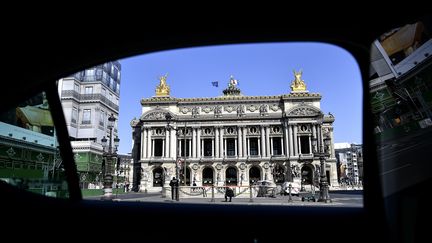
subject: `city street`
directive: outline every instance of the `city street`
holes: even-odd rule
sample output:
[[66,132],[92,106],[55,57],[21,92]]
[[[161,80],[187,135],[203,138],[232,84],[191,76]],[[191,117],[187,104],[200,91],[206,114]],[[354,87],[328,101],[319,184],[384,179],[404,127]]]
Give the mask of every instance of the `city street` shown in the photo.
[[[233,198],[231,202],[224,202],[224,198],[215,198],[213,203],[211,201],[211,197],[195,198],[180,198],[179,202],[171,200],[171,198],[163,198],[160,193],[135,193],[119,194],[115,200],[116,201],[149,202],[181,203],[199,203],[220,204],[231,205],[236,204],[259,205],[276,205],[299,206],[326,206],[331,207],[335,206],[340,207],[363,207],[363,191],[359,190],[348,190],[346,191],[330,191],[331,203],[313,202],[302,202],[301,197],[311,194],[307,192],[301,193],[300,197],[294,196],[292,196],[292,202],[288,202],[289,196],[281,196],[279,195],[274,198],[270,197],[258,197],[252,198],[254,202],[250,202],[250,198]],[[100,196],[98,197],[86,197],[86,199],[94,200],[99,200]],[[319,197],[319,192],[314,196]]]

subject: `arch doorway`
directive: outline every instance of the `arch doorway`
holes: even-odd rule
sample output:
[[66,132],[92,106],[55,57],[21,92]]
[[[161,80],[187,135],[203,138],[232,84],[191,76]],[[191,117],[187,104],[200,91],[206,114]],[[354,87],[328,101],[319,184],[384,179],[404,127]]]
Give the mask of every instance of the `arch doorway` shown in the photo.
[[225,184],[229,186],[236,186],[237,184],[237,171],[235,167],[231,166],[227,168],[226,173],[226,177]]
[[213,181],[214,175],[213,169],[210,167],[206,167],[205,169],[204,167],[202,174],[203,186],[209,186],[213,185]]
[[160,167],[158,167],[153,170],[153,187],[162,187],[163,185],[163,169]]
[[249,171],[249,181],[250,179],[249,183],[252,185],[261,179],[261,173],[260,168],[256,166],[252,166]]
[[[191,172],[189,167],[187,167],[186,170],[186,185],[189,186],[191,185]],[[180,185],[184,186],[185,185],[184,182],[184,168],[182,168],[182,170],[180,172]]]

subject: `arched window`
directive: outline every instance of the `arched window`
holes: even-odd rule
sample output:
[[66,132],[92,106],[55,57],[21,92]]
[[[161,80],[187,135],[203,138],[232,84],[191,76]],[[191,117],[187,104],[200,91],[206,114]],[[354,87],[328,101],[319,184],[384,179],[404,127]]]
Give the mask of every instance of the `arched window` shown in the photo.
[[226,171],[226,179],[225,181],[226,185],[236,186],[237,184],[237,172],[236,168],[231,166],[232,167],[228,167]]
[[212,168],[208,167],[206,167],[205,169],[204,167],[202,174],[203,186],[211,186],[213,183],[214,179],[214,173]]
[[261,179],[261,173],[260,169],[256,166],[252,166],[249,171],[249,176],[250,184],[254,184]]

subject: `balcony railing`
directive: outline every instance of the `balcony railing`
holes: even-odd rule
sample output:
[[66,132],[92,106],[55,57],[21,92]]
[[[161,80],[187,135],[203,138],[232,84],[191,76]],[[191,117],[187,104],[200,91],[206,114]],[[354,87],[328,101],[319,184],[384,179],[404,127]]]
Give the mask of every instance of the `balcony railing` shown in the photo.
[[79,94],[77,91],[73,90],[63,90],[62,93],[62,98],[73,98],[77,100],[78,101],[100,101],[110,107],[117,111],[119,110],[119,107],[100,93],[94,94]]

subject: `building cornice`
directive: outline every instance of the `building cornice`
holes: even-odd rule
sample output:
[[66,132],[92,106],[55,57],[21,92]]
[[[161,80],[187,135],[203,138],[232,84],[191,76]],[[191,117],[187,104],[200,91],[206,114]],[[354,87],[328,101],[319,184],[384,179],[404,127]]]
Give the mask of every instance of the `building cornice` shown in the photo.
[[197,104],[202,103],[217,103],[221,102],[223,103],[248,101],[257,102],[263,102],[268,101],[273,102],[282,100],[313,99],[321,99],[321,95],[317,93],[291,93],[289,94],[278,95],[270,96],[228,96],[214,97],[192,98],[185,98],[163,97],[159,97],[145,98],[141,99],[141,105],[156,104],[171,104],[180,103],[184,104],[191,103]]

